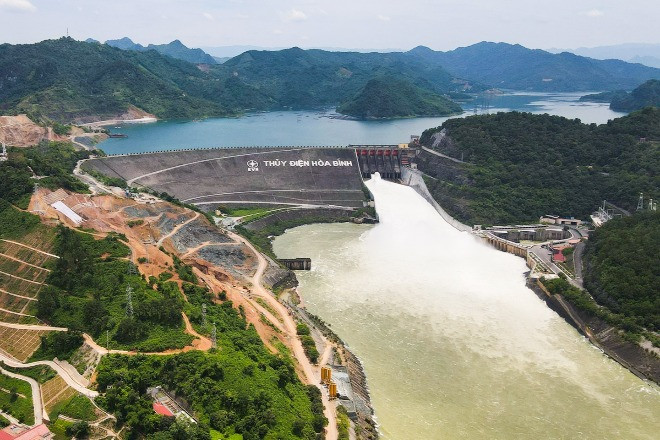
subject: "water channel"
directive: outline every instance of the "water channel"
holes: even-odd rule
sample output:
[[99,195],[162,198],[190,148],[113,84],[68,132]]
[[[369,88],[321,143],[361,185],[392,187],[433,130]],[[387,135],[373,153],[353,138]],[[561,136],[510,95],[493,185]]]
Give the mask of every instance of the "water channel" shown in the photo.
[[312,271],[297,273],[300,282],[299,291],[308,309],[326,321],[364,362],[378,421],[385,439],[656,439],[659,431],[660,389],[644,382],[601,353],[525,286],[526,265],[522,258],[499,252],[452,228],[412,189],[376,178],[366,183],[374,194],[381,223],[375,226],[347,224],[310,225],[292,229],[274,240],[274,250],[279,257],[311,257]]

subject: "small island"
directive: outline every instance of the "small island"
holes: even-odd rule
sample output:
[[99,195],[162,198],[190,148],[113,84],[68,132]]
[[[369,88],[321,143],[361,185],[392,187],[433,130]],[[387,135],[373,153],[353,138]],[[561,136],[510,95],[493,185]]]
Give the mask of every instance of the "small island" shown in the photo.
[[629,93],[623,90],[605,92],[587,95],[581,97],[579,102],[609,102],[612,110],[624,112],[630,112],[641,109],[648,106],[660,106],[660,80],[656,79],[651,79],[642,84]]
[[463,112],[461,106],[444,97],[416,85],[406,80],[387,76],[370,79],[362,90],[352,99],[338,107],[337,112],[360,119],[399,118],[423,116],[446,116]]

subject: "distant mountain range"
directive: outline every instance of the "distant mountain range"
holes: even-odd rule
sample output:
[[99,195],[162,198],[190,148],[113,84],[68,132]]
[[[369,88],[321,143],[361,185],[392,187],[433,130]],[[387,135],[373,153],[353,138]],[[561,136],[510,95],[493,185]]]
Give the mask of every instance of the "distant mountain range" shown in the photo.
[[422,46],[409,51],[430,63],[436,63],[442,66],[453,75],[498,88],[518,90],[563,92],[576,91],[625,89],[630,90],[646,80],[660,77],[660,69],[625,62],[618,60],[597,60],[583,57],[568,53],[552,54],[542,50],[532,50],[519,45],[500,43],[483,42],[445,52],[437,52]]
[[[186,46],[179,40],[175,40],[167,44],[156,45],[152,44],[145,46],[133,42],[129,37],[125,37],[115,40],[107,40],[104,44],[124,50],[143,51],[154,50],[164,55],[192,63],[197,64],[216,64],[217,60],[212,56],[208,54],[201,49],[193,49]],[[87,42],[94,42],[95,40],[88,39]]]
[[[276,51],[248,51],[217,65],[210,55],[198,49],[190,49],[177,40],[166,45],[140,45],[127,38],[110,41],[105,44],[63,38],[27,45],[0,45],[0,113],[27,112],[36,117],[66,122],[105,119],[119,115],[134,106],[162,118],[192,118],[233,115],[250,110],[266,110],[278,108],[309,109],[340,105],[358,99],[361,107],[377,96],[383,99],[409,97],[417,104],[405,114],[426,114],[429,102],[440,103],[440,95],[459,96],[457,92],[479,92],[491,88],[531,91],[553,91],[630,90],[649,79],[660,78],[660,69],[614,60],[601,61],[566,53],[554,54],[510,44],[485,42],[447,52],[439,52],[421,46],[407,52],[376,53],[338,52],[293,48]],[[371,79],[391,77],[392,86],[364,89]]]
[[580,101],[595,102],[609,102],[611,110],[626,112],[630,112],[651,106],[660,107],[660,80],[649,80],[632,91],[628,92],[621,90],[596,94],[586,95],[580,98]]
[[660,44],[656,44],[627,43],[618,45],[591,47],[593,48],[582,47],[575,49],[549,49],[548,51],[552,53],[569,52],[582,56],[598,59],[618,59],[634,63],[640,63],[651,67],[660,68]]

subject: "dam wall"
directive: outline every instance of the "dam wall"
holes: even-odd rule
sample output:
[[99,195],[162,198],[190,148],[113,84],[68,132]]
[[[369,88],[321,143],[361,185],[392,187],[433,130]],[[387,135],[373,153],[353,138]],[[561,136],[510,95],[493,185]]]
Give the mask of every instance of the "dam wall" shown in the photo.
[[322,148],[280,147],[276,148],[225,148],[201,150],[176,151],[103,157],[87,160],[83,165],[84,170],[98,172],[110,177],[119,177],[132,186],[142,186],[158,192],[165,192],[186,203],[197,205],[208,212],[223,204],[331,207],[352,209],[364,207],[366,200],[362,187],[362,179],[355,148]]

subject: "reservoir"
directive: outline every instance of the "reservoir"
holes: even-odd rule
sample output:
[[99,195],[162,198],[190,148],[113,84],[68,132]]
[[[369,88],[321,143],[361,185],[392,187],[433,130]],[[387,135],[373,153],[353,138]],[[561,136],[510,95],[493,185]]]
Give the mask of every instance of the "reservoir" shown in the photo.
[[374,226],[347,224],[308,225],[292,229],[274,240],[274,249],[279,258],[311,257],[313,270],[296,273],[300,281],[299,292],[308,310],[324,319],[364,363],[377,417],[384,439],[656,439],[659,431],[660,388],[643,381],[601,353],[525,286],[526,265],[522,258],[499,252],[452,228],[413,189],[375,178],[366,183],[373,193],[381,223]]
[[[110,138],[99,145],[108,154],[122,154],[174,149],[251,146],[307,146],[311,145],[342,146],[353,144],[395,144],[409,141],[412,134],[421,134],[423,130],[441,125],[448,117],[440,117],[361,121],[344,119],[332,109],[314,111],[283,111],[252,113],[239,118],[214,118],[196,121],[162,121],[146,124],[126,124],[108,127],[112,132],[126,134],[127,138]],[[606,104],[577,102],[581,94],[510,93],[481,98],[461,105],[466,110],[459,118],[477,113],[517,110],[536,113],[547,113],[573,118],[578,118],[587,123],[604,123],[623,114],[611,111]]]

